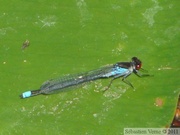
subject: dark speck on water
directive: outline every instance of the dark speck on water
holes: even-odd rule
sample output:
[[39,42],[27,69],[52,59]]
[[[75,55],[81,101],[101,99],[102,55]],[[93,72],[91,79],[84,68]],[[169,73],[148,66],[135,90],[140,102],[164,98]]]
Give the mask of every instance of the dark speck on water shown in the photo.
[[29,46],[30,44],[29,40],[27,40],[23,42],[22,49],[23,50]]

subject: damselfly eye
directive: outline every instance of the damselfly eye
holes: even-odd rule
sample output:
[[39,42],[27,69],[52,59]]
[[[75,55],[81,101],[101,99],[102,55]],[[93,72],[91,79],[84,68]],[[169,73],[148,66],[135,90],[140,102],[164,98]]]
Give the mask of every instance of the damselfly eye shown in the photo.
[[137,71],[138,70],[141,68],[141,64],[137,64],[136,67]]
[[140,60],[136,57],[133,57],[132,60],[134,62],[136,70],[139,70],[140,69],[142,64]]

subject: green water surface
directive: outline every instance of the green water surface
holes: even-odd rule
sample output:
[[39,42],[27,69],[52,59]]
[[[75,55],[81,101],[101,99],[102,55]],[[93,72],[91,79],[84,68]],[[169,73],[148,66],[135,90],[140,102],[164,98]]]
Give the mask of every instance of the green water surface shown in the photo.
[[[101,0],[69,0],[65,1],[51,0],[17,0],[1,1],[0,16],[0,86],[0,135],[31,135],[33,134],[44,135],[116,135],[123,134],[124,128],[149,127],[160,128],[169,126],[173,118],[180,89],[179,77],[180,65],[179,59],[180,57],[180,19],[179,0]],[[104,93],[102,91],[108,84],[110,80],[100,80],[83,86],[72,91],[65,92],[47,96],[39,96],[26,99],[20,99],[19,95],[25,91],[39,88],[44,81],[63,75],[85,71],[98,68],[104,65],[111,64],[121,61],[131,61],[132,56],[137,56],[143,63],[143,68],[148,70],[155,77],[143,78],[139,78],[133,74],[127,79],[134,85],[135,89],[133,89],[118,79],[114,81],[110,89]],[[23,43],[26,39],[30,41],[30,46],[22,50],[21,48]]]

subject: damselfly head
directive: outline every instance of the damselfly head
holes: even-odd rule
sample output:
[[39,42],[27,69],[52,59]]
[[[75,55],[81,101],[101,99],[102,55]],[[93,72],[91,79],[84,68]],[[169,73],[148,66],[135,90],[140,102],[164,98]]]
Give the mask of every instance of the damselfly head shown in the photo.
[[137,57],[133,57],[132,60],[134,62],[136,70],[137,70],[141,69],[142,63]]

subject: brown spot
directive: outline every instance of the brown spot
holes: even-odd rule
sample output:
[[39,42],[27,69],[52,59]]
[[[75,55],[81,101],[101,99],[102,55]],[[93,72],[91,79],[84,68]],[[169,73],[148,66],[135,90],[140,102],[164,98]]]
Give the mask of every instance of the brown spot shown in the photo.
[[155,100],[155,106],[160,107],[162,107],[164,103],[164,100],[161,98],[157,97]]

